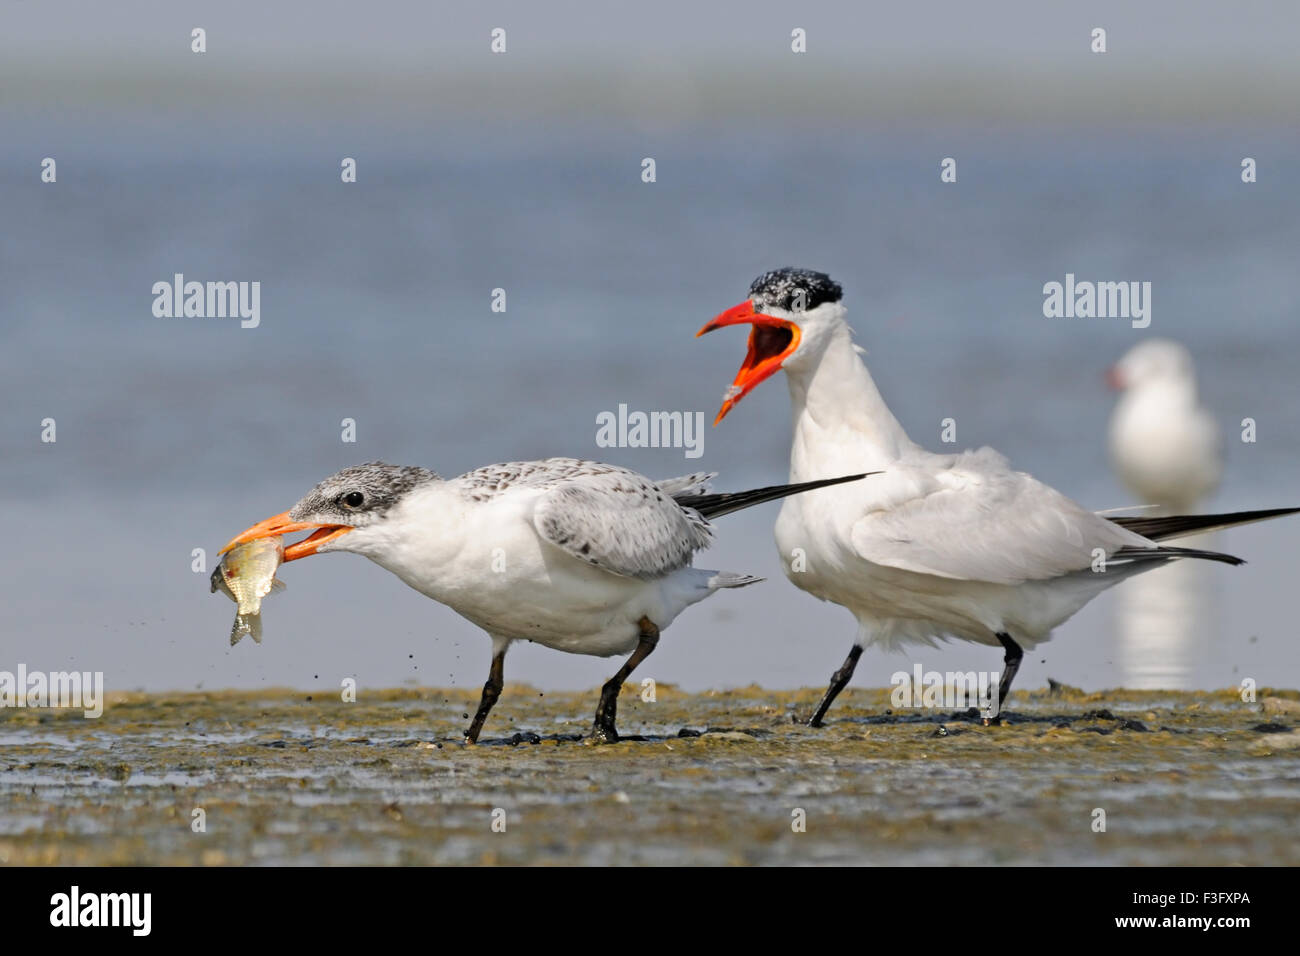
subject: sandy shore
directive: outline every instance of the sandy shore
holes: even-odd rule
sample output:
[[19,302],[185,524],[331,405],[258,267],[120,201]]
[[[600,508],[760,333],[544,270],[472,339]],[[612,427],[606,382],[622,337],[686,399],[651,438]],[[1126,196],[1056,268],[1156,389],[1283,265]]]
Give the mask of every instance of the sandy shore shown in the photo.
[[660,684],[653,703],[628,686],[620,703],[620,731],[640,738],[597,747],[572,738],[586,731],[598,693],[543,693],[510,683],[476,748],[459,743],[477,695],[466,690],[361,690],[358,703],[343,703],[336,690],[111,695],[102,718],[27,709],[0,710],[0,864],[427,864],[514,863],[899,864],[1298,864],[1300,841],[1293,839],[1300,802],[1300,694],[1263,690],[1256,704],[1222,692],[1021,692],[1013,695],[1006,724],[989,728],[952,711],[891,713],[886,690],[849,690],[820,731],[793,722],[815,703],[821,689],[685,694]]

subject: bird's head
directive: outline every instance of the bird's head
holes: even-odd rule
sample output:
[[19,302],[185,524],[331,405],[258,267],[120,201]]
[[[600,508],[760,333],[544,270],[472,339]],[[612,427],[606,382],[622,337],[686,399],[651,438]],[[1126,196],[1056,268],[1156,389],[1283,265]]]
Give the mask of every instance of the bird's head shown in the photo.
[[221,554],[238,545],[257,539],[313,531],[310,536],[285,548],[284,562],[316,554],[331,551],[359,550],[364,540],[380,530],[394,508],[415,489],[439,478],[435,473],[419,467],[390,465],[382,462],[372,462],[346,468],[320,482],[291,509],[256,524],[233,539],[222,549]]
[[1180,343],[1167,339],[1153,338],[1144,341],[1130,349],[1107,373],[1108,383],[1115,389],[1122,390],[1141,387],[1157,383],[1175,385],[1190,383],[1194,380],[1194,367],[1190,351]]
[[718,423],[750,391],[778,370],[796,371],[814,366],[835,330],[844,324],[841,287],[824,273],[799,268],[783,268],[762,274],[751,284],[747,300],[719,314],[697,333],[697,337],[722,327],[741,324],[751,324],[747,355],[728,392],[714,423]]

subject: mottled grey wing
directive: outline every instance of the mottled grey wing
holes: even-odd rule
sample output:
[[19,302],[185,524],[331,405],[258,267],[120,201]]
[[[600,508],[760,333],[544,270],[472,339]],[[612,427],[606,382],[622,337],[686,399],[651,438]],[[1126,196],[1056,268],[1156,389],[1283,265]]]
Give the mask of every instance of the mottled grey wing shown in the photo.
[[695,473],[688,475],[666,479],[661,479],[656,482],[661,491],[674,497],[687,494],[701,494],[709,491],[709,484],[713,478],[717,477],[717,472],[712,473]]
[[556,486],[570,479],[615,473],[636,476],[633,472],[620,467],[586,460],[556,457],[547,459],[517,462],[509,462],[484,466],[459,476],[457,480],[470,500],[484,501],[508,491],[526,487],[546,488]]
[[580,475],[561,482],[540,497],[532,519],[539,534],[552,544],[580,560],[622,576],[655,579],[689,564],[694,552],[710,544],[711,528],[697,512],[683,509],[652,480],[623,468],[602,473]]

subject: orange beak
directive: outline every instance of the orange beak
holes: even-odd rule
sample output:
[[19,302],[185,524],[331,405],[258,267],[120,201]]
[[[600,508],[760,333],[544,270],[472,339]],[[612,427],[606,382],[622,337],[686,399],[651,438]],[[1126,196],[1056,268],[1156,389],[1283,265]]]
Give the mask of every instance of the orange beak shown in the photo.
[[713,425],[718,424],[735,405],[757,385],[780,369],[784,361],[799,347],[802,333],[798,325],[791,321],[756,312],[752,300],[748,300],[723,312],[708,323],[697,333],[698,337],[721,327],[746,323],[752,326],[748,344],[748,353],[731,386]]
[[1124,380],[1117,366],[1111,366],[1106,373],[1106,381],[1109,387],[1115,390],[1123,390],[1125,386]]
[[308,530],[315,531],[307,538],[286,547],[284,551],[284,563],[317,553],[318,549],[325,543],[336,539],[352,530],[349,526],[328,525],[306,522],[295,522],[290,519],[288,511],[267,519],[247,529],[224,546],[218,554],[223,554],[237,546],[257,539],[282,536]]

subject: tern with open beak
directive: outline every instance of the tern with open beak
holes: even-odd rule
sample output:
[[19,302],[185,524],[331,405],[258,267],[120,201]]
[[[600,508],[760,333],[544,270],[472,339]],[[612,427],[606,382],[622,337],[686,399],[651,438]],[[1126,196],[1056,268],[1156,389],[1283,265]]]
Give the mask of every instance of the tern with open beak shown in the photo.
[[465,739],[473,744],[503,688],[505,652],[514,640],[530,640],[566,652],[598,656],[631,655],[602,689],[591,736],[598,741],[617,741],[615,721],[618,694],[626,677],[656,648],[660,633],[681,611],[718,590],[746,586],[760,578],[691,567],[692,554],[710,543],[713,531],[709,519],[770,500],[865,477],[861,474],[729,494],[708,494],[709,473],[655,481],[623,467],[565,458],[490,465],[446,481],[424,468],[372,463],[347,468],[320,482],[289,511],[260,522],[233,539],[223,550],[257,539],[311,531],[310,537],[284,548],[285,562],[332,551],[350,551],[366,556],[421,593],[445,604],[486,631],[492,639],[491,671]]
[[912,442],[881,396],[852,339],[839,285],[822,272],[787,268],[765,273],[751,284],[749,298],[704,325],[699,335],[727,326],[751,325],[748,353],[718,415],[718,422],[752,389],[779,370],[786,372],[794,417],[790,482],[847,472],[883,471],[879,479],[827,489],[814,497],[789,499],[783,504],[774,533],[789,578],[797,587],[850,610],[858,620],[858,635],[809,722],[816,727],[849,679],[866,644],[889,648],[953,637],[1004,649],[1004,668],[998,686],[998,703],[1005,703],[1025,649],[1048,640],[1053,630],[1103,590],[1132,575],[1187,556],[1240,565],[1241,559],[1211,551],[1159,546],[1159,540],[1292,513],[1296,508],[1196,516],[1107,517],[1087,510],[1024,472],[1015,471],[990,447],[958,454],[934,455]]

